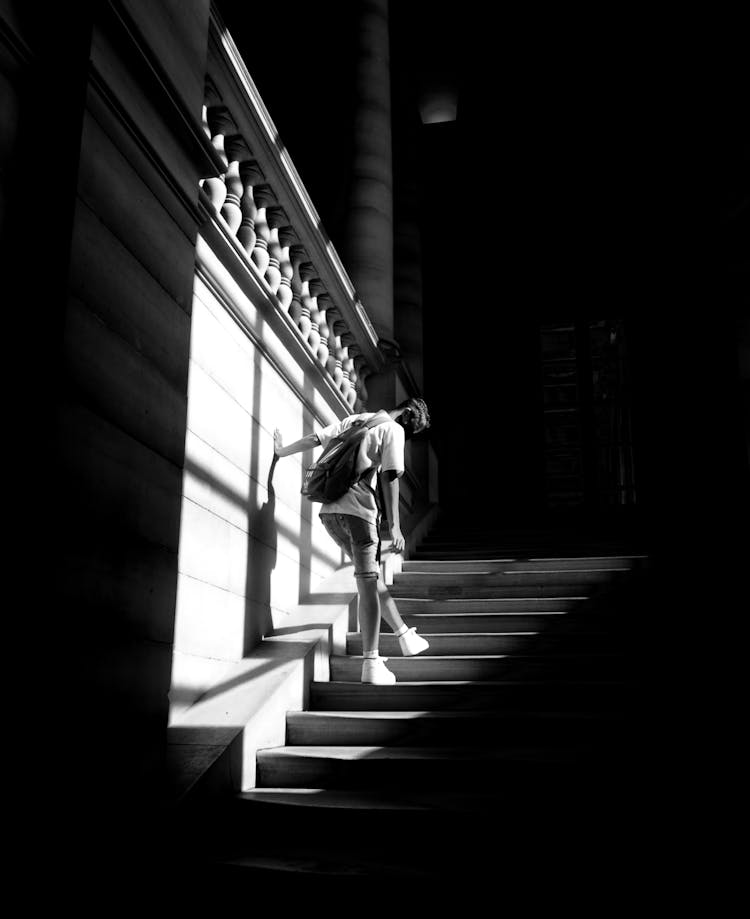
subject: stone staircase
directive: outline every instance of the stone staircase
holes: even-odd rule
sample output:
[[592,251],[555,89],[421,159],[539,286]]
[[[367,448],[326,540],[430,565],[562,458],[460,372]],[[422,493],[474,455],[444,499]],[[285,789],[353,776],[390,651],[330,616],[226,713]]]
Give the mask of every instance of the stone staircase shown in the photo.
[[430,650],[415,658],[401,658],[393,634],[382,634],[381,651],[399,680],[394,687],[360,684],[361,636],[349,634],[346,656],[331,658],[331,681],[312,683],[309,710],[288,713],[286,746],[258,751],[256,786],[225,805],[210,864],[225,883],[282,878],[289,889],[322,890],[330,883],[363,885],[379,877],[403,885],[432,884],[447,877],[474,889],[494,882],[500,869],[517,880],[534,865],[597,864],[599,878],[637,820],[643,789],[643,746],[639,733],[643,706],[638,635],[628,626],[648,567],[648,558],[619,543],[576,539],[554,540],[547,533],[497,535],[471,531],[455,537],[437,535],[424,541],[416,557],[406,562],[390,590],[405,620],[430,641]]

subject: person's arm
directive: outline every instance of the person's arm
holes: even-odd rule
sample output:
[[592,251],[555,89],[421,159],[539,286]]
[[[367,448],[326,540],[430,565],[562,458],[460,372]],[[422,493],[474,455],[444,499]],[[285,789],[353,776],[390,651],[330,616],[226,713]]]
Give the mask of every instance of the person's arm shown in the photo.
[[274,434],[274,451],[276,456],[280,458],[296,453],[311,449],[319,445],[320,441],[316,433],[310,434],[298,440],[287,446],[283,446],[283,439],[279,429],[275,429]]
[[390,526],[394,552],[402,552],[405,546],[405,539],[400,527],[399,496],[399,478],[401,473],[394,470],[386,470],[382,476],[386,515]]

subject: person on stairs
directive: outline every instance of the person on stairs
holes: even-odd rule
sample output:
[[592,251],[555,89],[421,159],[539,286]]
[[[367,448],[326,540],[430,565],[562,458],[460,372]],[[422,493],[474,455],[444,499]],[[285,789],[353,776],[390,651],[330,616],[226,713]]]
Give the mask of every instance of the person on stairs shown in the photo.
[[[423,399],[410,398],[388,412],[390,419],[368,429],[359,454],[357,468],[360,478],[341,498],[321,506],[320,519],[334,541],[353,560],[359,600],[359,613],[363,651],[362,682],[383,685],[396,683],[395,674],[384,665],[387,659],[379,657],[379,639],[381,614],[397,637],[402,655],[415,655],[429,648],[429,643],[406,625],[380,576],[379,508],[374,486],[376,473],[380,470],[393,550],[400,553],[406,546],[399,515],[399,479],[404,473],[404,441],[430,427],[430,416]],[[274,433],[274,449],[276,457],[283,457],[321,445],[325,448],[331,439],[360,419],[370,420],[375,412],[351,415],[285,447],[278,428]]]

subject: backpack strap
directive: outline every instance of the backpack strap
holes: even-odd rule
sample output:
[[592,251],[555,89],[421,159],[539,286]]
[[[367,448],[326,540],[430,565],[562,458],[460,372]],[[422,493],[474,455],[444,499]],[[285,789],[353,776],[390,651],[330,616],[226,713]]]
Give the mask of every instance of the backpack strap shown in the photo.
[[369,429],[391,420],[390,415],[384,410],[380,410],[370,419],[362,423],[363,426]]
[[[381,410],[370,419],[365,422],[361,422],[361,427],[369,429],[373,428],[381,424],[391,420],[390,415],[385,410]],[[363,471],[357,481],[361,481],[364,476],[369,473],[373,467],[369,467]],[[377,494],[376,497],[376,504],[377,500]]]
[[[367,467],[360,476],[358,481],[366,487],[373,495],[377,511],[376,528],[378,539],[378,544],[376,554],[376,561],[380,564],[381,558],[381,542],[380,533],[383,511],[377,489],[372,486],[363,480],[373,467]],[[391,420],[390,415],[384,410],[380,410],[374,417],[363,423],[363,426],[369,429]]]

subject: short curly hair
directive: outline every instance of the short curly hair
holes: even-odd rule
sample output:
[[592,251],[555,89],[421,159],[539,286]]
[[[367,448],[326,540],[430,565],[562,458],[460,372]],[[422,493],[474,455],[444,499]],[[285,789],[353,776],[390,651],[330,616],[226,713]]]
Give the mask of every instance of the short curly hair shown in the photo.
[[412,397],[399,404],[396,408],[405,410],[403,415],[409,415],[408,419],[404,417],[405,427],[409,428],[413,434],[417,434],[429,428],[430,426],[430,417],[428,408],[424,400],[416,397]]

